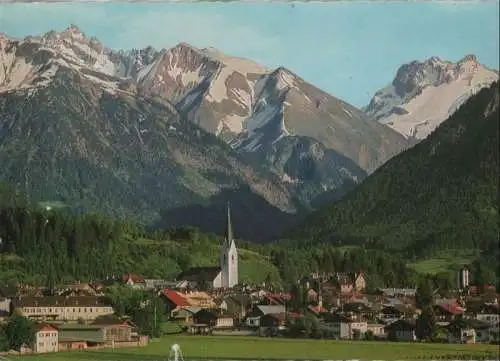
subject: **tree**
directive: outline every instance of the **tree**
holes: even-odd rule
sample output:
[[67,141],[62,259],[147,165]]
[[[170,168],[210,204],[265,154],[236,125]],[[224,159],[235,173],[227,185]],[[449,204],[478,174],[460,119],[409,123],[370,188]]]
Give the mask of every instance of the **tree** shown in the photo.
[[427,341],[435,339],[437,332],[437,328],[436,324],[435,315],[432,306],[426,306],[418,318],[416,324],[416,335],[419,340],[425,340]]
[[162,336],[161,331],[161,326],[164,321],[163,308],[163,302],[158,298],[154,298],[146,301],[144,307],[137,308],[132,317],[140,332],[149,336],[157,338]]
[[9,348],[8,340],[7,337],[5,333],[5,329],[6,328],[2,327],[0,329],[0,351],[7,351]]
[[296,284],[294,284],[291,289],[291,305],[292,309],[296,310],[297,311],[303,310],[307,305],[307,291],[306,291],[304,286]]
[[307,313],[305,317],[305,323],[307,335],[308,336],[312,338],[320,338],[322,335],[321,330],[321,326],[318,320],[315,316],[310,313]]
[[23,344],[27,344],[31,347],[35,339],[35,326],[33,322],[27,318],[23,316],[17,315],[13,315],[5,326],[5,334],[8,345],[10,349],[19,350]]
[[115,285],[108,288],[108,293],[115,311],[115,314],[120,317],[123,316],[132,316],[136,309],[140,308],[141,303],[146,299],[146,295],[141,292],[126,286],[117,286]]
[[420,282],[420,283],[416,291],[416,306],[421,309],[423,309],[433,304],[434,296],[433,288],[432,284],[429,279],[425,279]]

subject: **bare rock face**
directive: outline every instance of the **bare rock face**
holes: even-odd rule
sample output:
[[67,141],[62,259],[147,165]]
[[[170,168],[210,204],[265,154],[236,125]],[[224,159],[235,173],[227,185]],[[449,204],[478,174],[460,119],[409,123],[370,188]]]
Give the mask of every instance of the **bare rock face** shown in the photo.
[[432,57],[422,62],[416,61],[402,65],[398,70],[392,83],[376,93],[365,110],[367,115],[373,117],[381,123],[389,126],[408,138],[424,139],[442,122],[447,118],[472,95],[481,89],[488,86],[498,79],[498,72],[487,68],[480,64],[474,55],[466,55],[459,61],[455,63],[443,60],[437,57]]

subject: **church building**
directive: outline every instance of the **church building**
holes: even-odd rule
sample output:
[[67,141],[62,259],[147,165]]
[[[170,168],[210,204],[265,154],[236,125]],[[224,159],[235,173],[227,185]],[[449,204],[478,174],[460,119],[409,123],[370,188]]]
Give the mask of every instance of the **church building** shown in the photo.
[[183,272],[177,277],[177,281],[187,281],[194,284],[199,288],[231,288],[239,283],[238,274],[239,265],[238,264],[238,253],[233,235],[230,208],[228,203],[227,210],[227,214],[224,239],[220,249],[219,262],[219,266],[211,267],[197,267],[189,269]]

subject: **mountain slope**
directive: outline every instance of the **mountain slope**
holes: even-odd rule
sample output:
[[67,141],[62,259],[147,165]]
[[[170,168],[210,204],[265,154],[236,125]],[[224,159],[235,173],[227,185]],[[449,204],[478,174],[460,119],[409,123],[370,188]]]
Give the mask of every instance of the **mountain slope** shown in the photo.
[[[227,142],[239,153],[255,165],[266,167],[283,179],[294,179],[292,190],[307,208],[311,206],[310,198],[317,198],[324,191],[343,194],[343,184],[358,183],[363,177],[408,146],[408,142],[400,135],[386,126],[370,121],[363,112],[309,84],[284,67],[273,70],[249,60],[226,55],[213,48],[199,49],[183,42],[170,49],[156,50],[150,47],[128,51],[116,51],[105,48],[96,38],[88,38],[74,25],[59,33],[54,31],[25,39],[33,46],[41,46],[59,60],[51,60],[82,72],[90,80],[111,91],[115,91],[118,87],[132,95],[166,100],[180,115]],[[17,75],[1,86],[6,90],[29,86],[30,67],[24,64],[10,70]],[[305,143],[312,146],[300,148],[300,152],[317,165],[311,178],[311,167],[301,168],[303,162],[294,161],[294,152],[283,151]],[[294,173],[290,174],[273,160],[279,158],[293,164]],[[332,165],[345,158],[350,159],[339,169],[325,169],[324,164]],[[328,149],[319,159],[315,148]],[[50,69],[43,81],[49,82],[52,75]]]
[[498,79],[498,72],[489,69],[479,63],[474,55],[468,55],[455,63],[442,60],[437,57],[432,57],[422,62],[416,61],[402,65],[398,70],[393,82],[376,93],[365,110],[368,115],[389,126],[407,137],[414,137],[420,140],[426,137],[442,122],[446,119],[462,104],[472,95],[482,88],[488,86]]
[[1,179],[8,180],[42,201],[60,201],[74,208],[99,211],[112,216],[135,217],[156,225],[195,224],[214,232],[218,227],[214,211],[232,197],[234,212],[241,212],[242,237],[256,237],[261,229],[270,238],[306,210],[320,205],[326,200],[339,198],[381,164],[406,146],[406,140],[388,127],[371,121],[361,111],[319,90],[284,68],[272,70],[248,60],[227,56],[214,49],[198,49],[184,43],[158,51],[150,47],[128,51],[116,51],[105,48],[98,39],[86,37],[75,25],[60,32],[50,32],[16,41],[0,35],[0,141]]
[[350,158],[363,169],[371,171],[403,148],[407,144],[398,134],[382,125],[371,123],[361,111],[307,83],[295,74],[283,67],[271,70],[249,60],[227,56],[214,49],[198,49],[182,42],[172,49],[162,50],[154,61],[140,72],[137,78],[138,87],[142,93],[156,96],[174,102],[181,113],[204,129],[225,139],[237,150],[253,152],[268,146],[285,136],[302,136],[314,139],[326,146]]
[[[100,212],[115,217],[139,218],[143,223],[157,221],[165,210],[195,204],[213,204],[213,198],[226,202],[224,194],[242,189],[246,196],[236,200],[235,208],[260,200],[259,213],[255,209],[245,210],[252,215],[243,223],[237,224],[240,237],[256,238],[256,228],[265,225],[264,237],[276,234],[292,213],[297,212],[292,195],[273,173],[263,170],[257,170],[243,161],[232,149],[216,138],[181,118],[175,108],[168,101],[138,96],[122,90],[123,84],[119,78],[107,78],[100,73],[85,72],[66,65],[66,60],[55,57],[50,51],[30,42],[8,44],[17,57],[11,68],[18,69],[29,68],[23,77],[14,77],[12,70],[4,83],[11,84],[15,81],[22,83],[16,89],[2,92],[0,99],[0,178],[26,191],[30,196],[43,201],[61,201],[73,208]],[[186,223],[190,219],[184,218],[178,223]],[[168,219],[166,224],[173,225]]]
[[[285,180],[292,178],[294,182],[292,189],[305,204],[309,206],[311,197],[318,197],[323,191],[340,190],[341,195],[344,183],[359,183],[366,172],[371,172],[407,146],[407,141],[388,127],[370,121],[361,111],[307,83],[297,75],[282,67],[271,70],[249,60],[228,56],[214,49],[198,49],[182,42],[173,48],[160,51],[153,62],[139,72],[136,80],[140,92],[172,101],[181,114],[191,121],[228,142],[235,150],[258,165],[263,165],[270,168]],[[294,149],[297,143],[314,143],[313,147],[301,148],[301,152],[315,163],[335,165],[339,158],[349,158],[351,162],[344,162],[343,171],[339,168],[329,169],[325,174],[321,165],[314,168],[314,177],[310,177],[311,167],[301,168],[302,163],[294,161],[293,154],[284,149]],[[297,172],[289,173],[275,162],[277,158],[293,163]],[[320,157],[311,148],[324,148],[329,150]]]
[[411,149],[393,158],[369,177],[357,188],[340,201],[309,215],[303,224],[295,228],[290,234],[295,237],[358,243],[393,249],[405,249],[412,253],[426,253],[433,249],[454,248],[479,248],[487,242],[498,242],[498,186],[499,164],[498,146],[499,116],[499,90],[497,81],[490,87],[482,90],[472,97],[426,139]]

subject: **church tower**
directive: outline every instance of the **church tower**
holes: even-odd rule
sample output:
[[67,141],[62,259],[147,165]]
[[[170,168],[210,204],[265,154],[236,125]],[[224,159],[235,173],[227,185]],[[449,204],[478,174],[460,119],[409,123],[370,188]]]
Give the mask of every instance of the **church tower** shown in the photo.
[[231,220],[230,207],[228,202],[227,209],[227,215],[225,233],[224,240],[220,252],[221,283],[222,288],[231,288],[238,284],[238,257],[237,250],[233,236],[233,232]]

